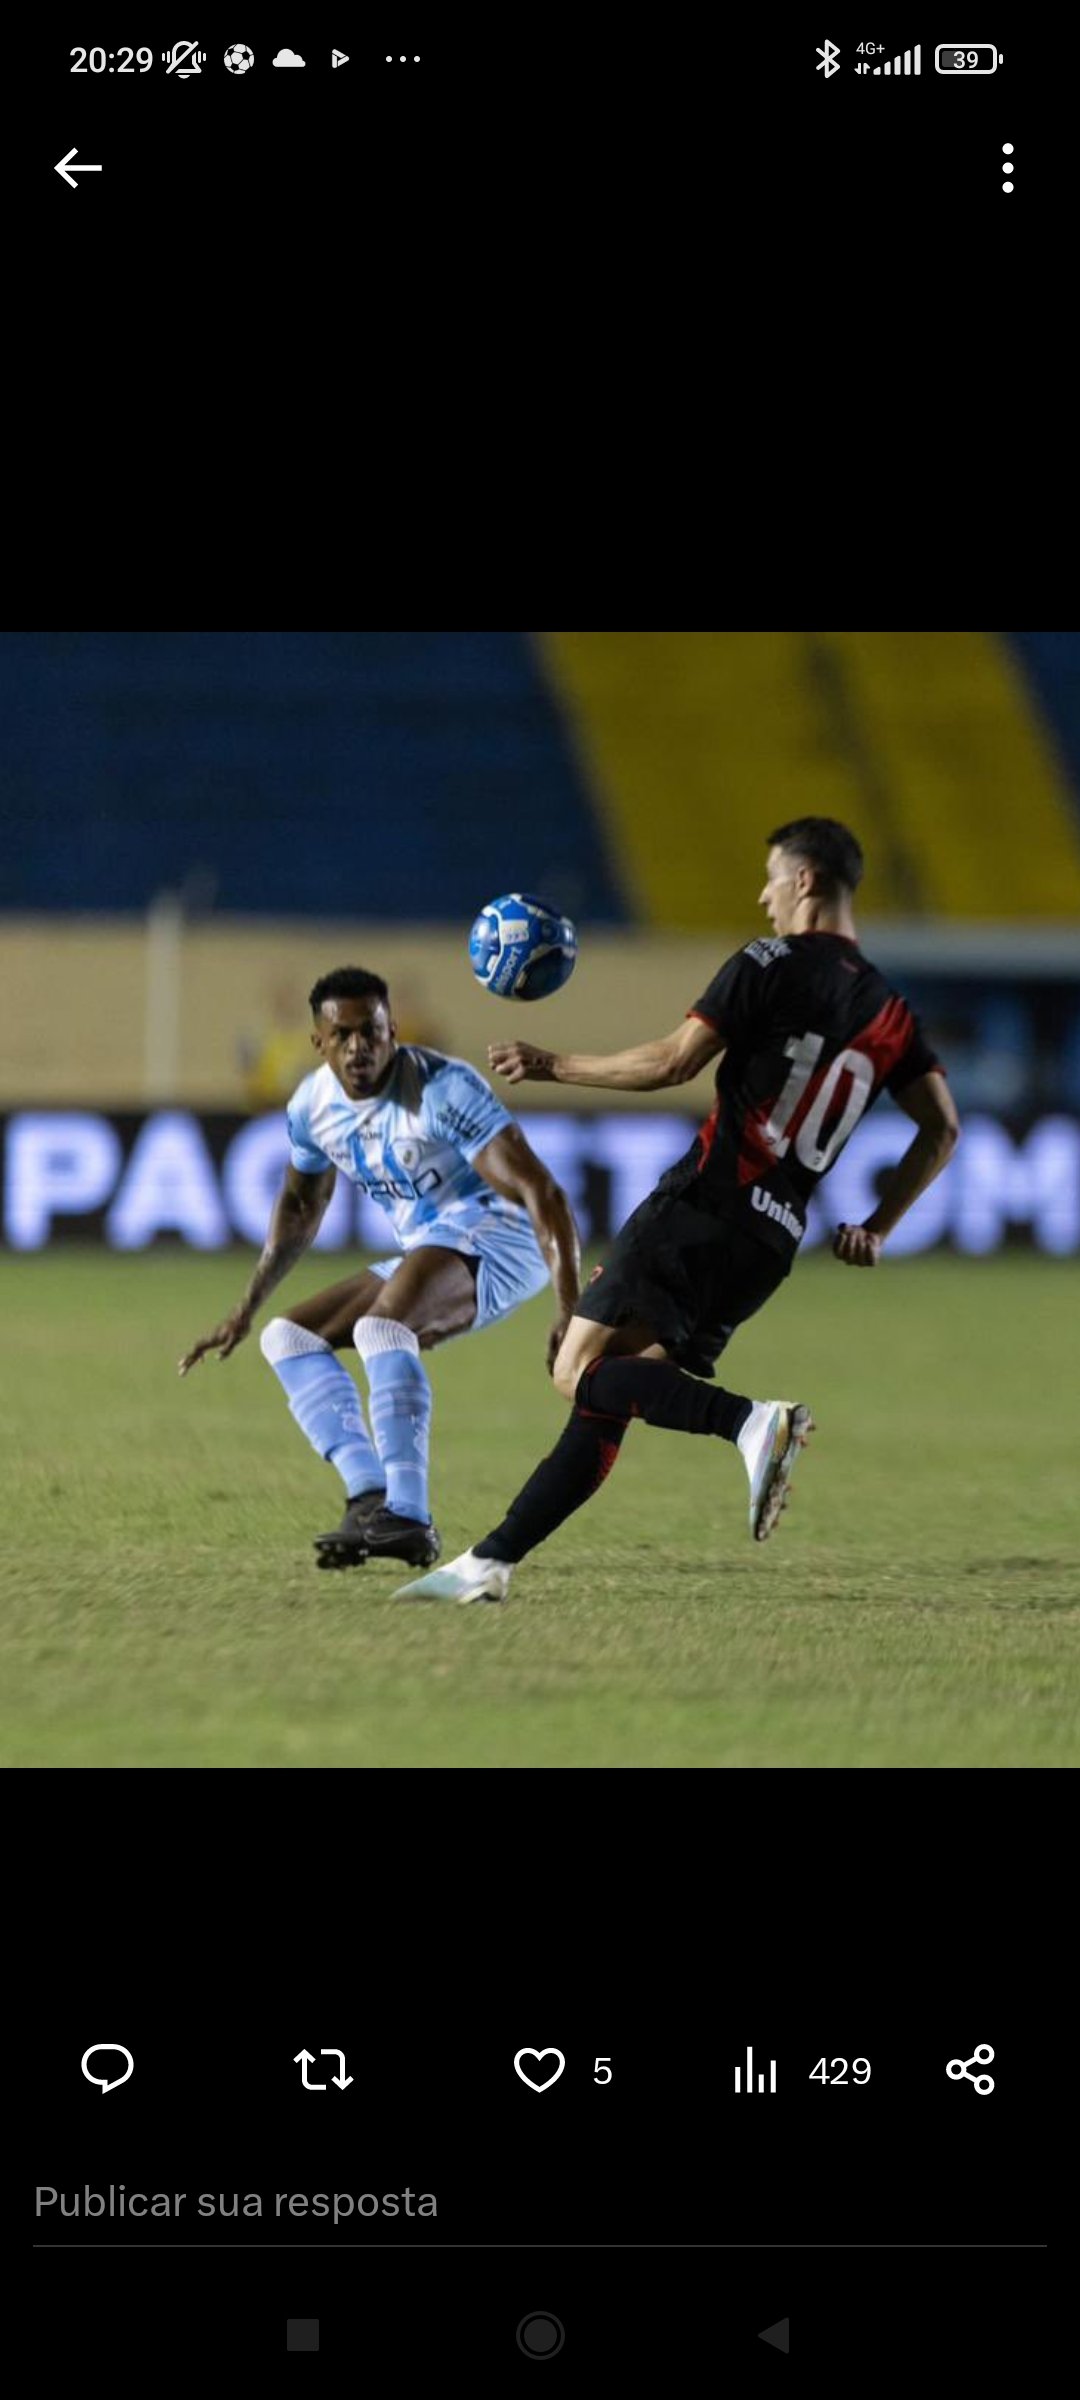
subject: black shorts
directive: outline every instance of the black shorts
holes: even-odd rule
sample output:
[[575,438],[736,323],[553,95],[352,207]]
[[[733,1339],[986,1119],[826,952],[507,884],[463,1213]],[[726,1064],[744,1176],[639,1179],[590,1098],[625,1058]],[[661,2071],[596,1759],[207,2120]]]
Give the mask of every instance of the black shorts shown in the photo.
[[791,1261],[729,1223],[709,1215],[680,1197],[653,1193],[632,1214],[576,1304],[575,1315],[613,1328],[633,1319],[645,1323],[676,1365],[707,1378],[736,1327],[758,1311],[790,1273]]

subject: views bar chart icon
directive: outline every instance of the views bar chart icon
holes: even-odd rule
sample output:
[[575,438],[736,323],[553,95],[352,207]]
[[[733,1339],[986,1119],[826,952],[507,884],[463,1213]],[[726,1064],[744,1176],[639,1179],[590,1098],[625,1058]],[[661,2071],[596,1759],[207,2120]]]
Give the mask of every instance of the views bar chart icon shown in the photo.
[[769,2081],[766,2087],[765,2071],[759,2071],[756,2087],[754,2081],[752,2048],[748,2046],[746,2054],[745,2087],[741,2079],[743,2070],[737,2065],[734,2070],[734,2091],[739,2094],[744,2088],[747,2093],[753,2093],[755,2089],[760,2093],[776,2091],[776,2060],[769,2060]]
[[883,66],[870,67],[864,63],[856,63],[856,73],[861,75],[870,74],[877,76],[921,74],[921,45],[915,45],[914,51],[908,50]]

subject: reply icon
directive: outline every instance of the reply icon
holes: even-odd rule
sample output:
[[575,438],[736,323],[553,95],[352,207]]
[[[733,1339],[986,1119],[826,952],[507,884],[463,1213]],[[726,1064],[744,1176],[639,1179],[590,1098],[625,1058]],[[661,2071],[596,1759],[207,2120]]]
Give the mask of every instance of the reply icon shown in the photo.
[[[133,2056],[125,2046],[118,2044],[91,2045],[84,2053],[81,2062],[82,2073],[89,2082],[99,2087],[103,2094],[117,2088],[129,2079],[133,2072]],[[111,2076],[91,2066],[89,2062],[103,2057],[108,2061],[122,2059],[127,2062],[121,2073]]]

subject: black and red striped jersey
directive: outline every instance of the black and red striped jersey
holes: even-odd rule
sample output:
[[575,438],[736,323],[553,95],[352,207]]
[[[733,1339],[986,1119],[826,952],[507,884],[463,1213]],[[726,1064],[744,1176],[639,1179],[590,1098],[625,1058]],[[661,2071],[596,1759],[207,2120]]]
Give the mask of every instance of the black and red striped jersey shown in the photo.
[[893,1092],[940,1065],[909,1006],[847,936],[818,932],[755,940],[728,960],[687,1015],[700,1017],[721,1032],[727,1048],[716,1073],[716,1104],[689,1151],[661,1180],[658,1189],[692,1198],[709,1213],[736,1223],[789,1257],[803,1236],[808,1203],[853,1131],[884,1087]]

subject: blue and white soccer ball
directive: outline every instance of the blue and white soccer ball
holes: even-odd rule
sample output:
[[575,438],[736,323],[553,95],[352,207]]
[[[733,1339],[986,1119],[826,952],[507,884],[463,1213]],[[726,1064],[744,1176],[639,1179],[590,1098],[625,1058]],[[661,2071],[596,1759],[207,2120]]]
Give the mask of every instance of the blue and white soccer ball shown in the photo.
[[495,900],[482,909],[474,922],[469,939],[469,955],[473,973],[486,990],[505,999],[532,1001],[550,996],[567,982],[575,966],[578,940],[572,922],[546,901],[532,894],[509,894]]

